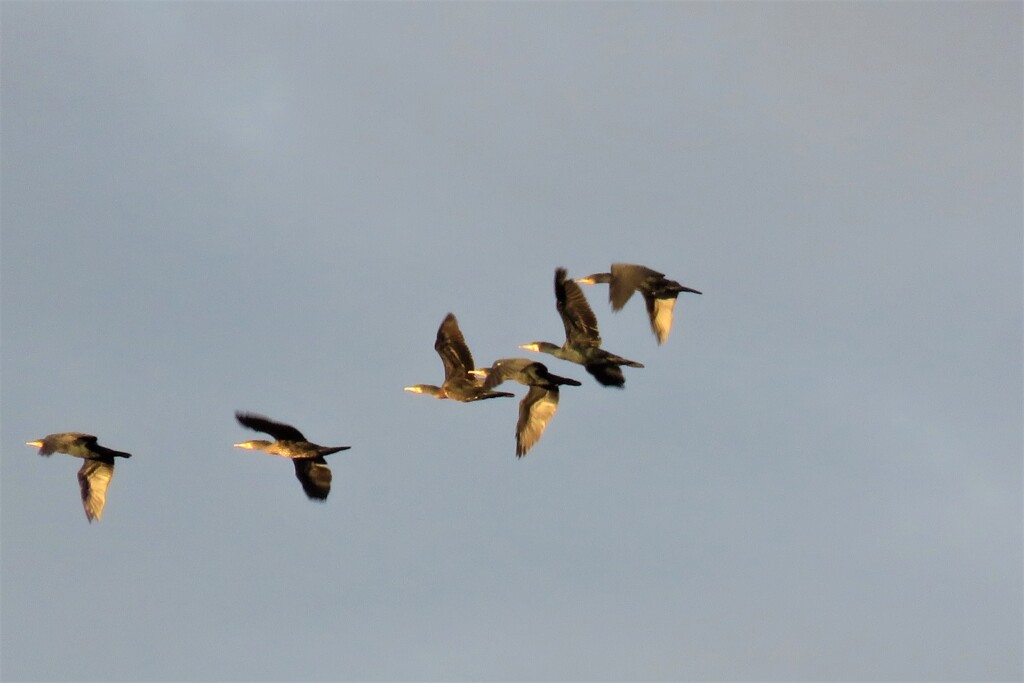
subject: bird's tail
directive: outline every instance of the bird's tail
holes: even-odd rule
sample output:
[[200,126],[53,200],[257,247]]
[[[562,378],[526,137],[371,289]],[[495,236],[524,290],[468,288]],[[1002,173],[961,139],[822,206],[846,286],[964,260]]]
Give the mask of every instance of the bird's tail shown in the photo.
[[114,450],[109,448],[97,445],[95,448],[102,454],[106,456],[113,457],[117,457],[128,458],[132,457],[130,453]]
[[475,397],[472,399],[473,401],[482,400],[500,397],[514,397],[515,395],[509,392],[489,391],[485,393]]
[[623,358],[614,354],[609,354],[607,360],[618,365],[639,368],[644,368],[645,366],[641,363]]

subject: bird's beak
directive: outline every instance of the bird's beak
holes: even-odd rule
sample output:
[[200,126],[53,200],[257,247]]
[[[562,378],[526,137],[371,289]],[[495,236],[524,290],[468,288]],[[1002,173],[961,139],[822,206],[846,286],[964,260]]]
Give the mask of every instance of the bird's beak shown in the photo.
[[702,294],[702,292],[694,289],[683,286],[682,285],[681,290],[681,291],[699,294]]
[[252,445],[248,443],[245,442],[241,443],[237,443],[232,445],[235,447],[251,450],[252,449]]
[[422,393],[422,391],[419,387],[413,386],[406,386],[408,387],[404,387],[404,391],[406,391],[414,393]]
[[34,447],[42,447],[42,444],[43,445],[41,440],[38,440],[34,441],[26,442],[26,445]]
[[530,344],[520,345],[519,348],[526,350],[534,351],[538,351],[538,344]]
[[489,375],[487,370],[474,369],[468,371],[468,374],[478,377],[485,378]]
[[590,277],[581,278],[575,279],[575,282],[581,284],[585,284],[592,285],[596,282]]

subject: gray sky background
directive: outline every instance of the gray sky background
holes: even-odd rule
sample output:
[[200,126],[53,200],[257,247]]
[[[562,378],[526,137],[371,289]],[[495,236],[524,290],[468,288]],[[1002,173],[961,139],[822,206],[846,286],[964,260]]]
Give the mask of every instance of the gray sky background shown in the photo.
[[[609,679],[1020,680],[1022,673],[1022,8],[1020,3],[2,3],[2,677],[7,680]],[[455,312],[479,364],[525,353],[519,343],[563,340],[550,282],[556,265],[582,277],[615,261],[645,263],[706,294],[681,299],[671,339],[658,348],[638,300],[613,316],[603,287],[587,289],[608,349],[644,363],[621,391],[599,387],[580,367],[544,357],[554,372],[578,378],[536,449],[515,460],[516,399],[463,405],[406,394],[401,387],[442,377],[433,337],[446,311]],[[233,410],[253,410],[298,426],[314,442],[353,447],[332,457],[334,490],[324,506],[306,500],[287,461],[230,447],[253,434],[234,423]],[[102,524],[85,523],[71,457],[38,458],[24,441],[75,429],[135,455],[117,466]]]

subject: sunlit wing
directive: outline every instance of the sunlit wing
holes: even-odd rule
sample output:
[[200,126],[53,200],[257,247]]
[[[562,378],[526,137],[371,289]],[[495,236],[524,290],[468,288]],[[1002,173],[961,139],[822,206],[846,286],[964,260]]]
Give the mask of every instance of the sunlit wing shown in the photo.
[[517,440],[516,456],[521,458],[539,441],[548,423],[557,410],[559,395],[558,389],[546,389],[539,387],[531,387],[529,391],[520,404],[519,417],[516,430]]
[[105,504],[106,492],[114,471],[114,467],[112,461],[86,459],[78,473],[78,477],[84,509],[89,522],[101,519]]
[[652,329],[658,340],[658,344],[663,344],[669,336],[673,322],[673,314],[676,298],[657,299],[655,298],[647,298],[646,303]]

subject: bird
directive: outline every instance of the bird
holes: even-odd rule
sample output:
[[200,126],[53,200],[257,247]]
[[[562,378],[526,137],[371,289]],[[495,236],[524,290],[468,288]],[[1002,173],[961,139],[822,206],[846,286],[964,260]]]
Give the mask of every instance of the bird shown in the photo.
[[544,364],[525,358],[505,358],[495,361],[490,368],[471,370],[472,374],[484,378],[484,387],[489,389],[499,385],[504,381],[513,380],[530,387],[527,393],[519,404],[519,416],[516,428],[516,457],[521,458],[539,441],[548,423],[556,412],[559,399],[559,385],[581,386],[580,381],[551,374]]
[[26,442],[26,445],[39,448],[39,456],[49,456],[56,452],[71,455],[85,460],[77,475],[79,481],[84,511],[88,521],[101,521],[105,503],[107,489],[114,472],[114,457],[130,458],[132,454],[111,449],[98,444],[96,436],[78,432],[53,433],[35,441]]
[[296,476],[308,498],[322,502],[326,500],[330,492],[332,474],[323,456],[350,449],[350,446],[322,446],[308,441],[299,430],[290,425],[277,422],[261,415],[239,411],[235,413],[237,421],[245,427],[274,436],[275,441],[251,440],[234,444],[235,447],[251,450],[259,450],[293,460]]
[[439,399],[450,399],[462,402],[467,402],[502,397],[514,397],[513,393],[492,391],[483,387],[483,380],[470,374],[470,370],[474,369],[473,359],[454,314],[449,312],[443,320],[438,330],[434,347],[441,358],[444,366],[445,379],[440,387],[434,385],[420,384],[405,387],[404,390],[414,393],[427,394]]
[[668,280],[664,274],[642,265],[619,263],[613,263],[609,273],[597,273],[576,280],[577,283],[592,285],[601,283],[609,284],[609,300],[614,311],[620,311],[638,289],[645,300],[651,327],[659,345],[666,341],[670,333],[673,321],[673,311],[678,295],[683,292],[702,294],[700,291],[684,286],[673,280]]
[[582,365],[601,385],[623,387],[626,382],[620,366],[643,368],[643,364],[618,356],[600,348],[601,341],[596,317],[578,284],[568,278],[566,268],[558,267],[555,271],[554,285],[556,298],[556,307],[562,319],[567,339],[561,347],[549,342],[537,341],[519,346],[523,349],[550,354],[558,358]]

